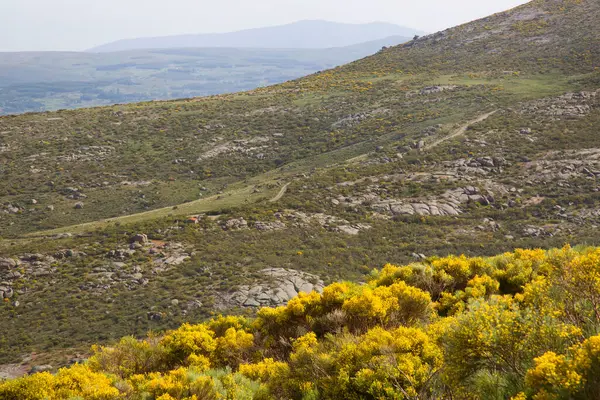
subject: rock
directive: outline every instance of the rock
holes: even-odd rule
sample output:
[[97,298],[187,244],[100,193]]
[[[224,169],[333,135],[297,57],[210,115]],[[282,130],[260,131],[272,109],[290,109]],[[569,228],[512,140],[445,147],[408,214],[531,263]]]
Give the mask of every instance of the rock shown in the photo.
[[14,292],[12,288],[7,286],[0,286],[0,299],[9,299],[13,297],[14,293]]
[[262,232],[268,231],[281,230],[286,229],[286,225],[283,223],[279,221],[271,222],[265,222],[257,221],[255,224],[255,228],[260,231],[264,231]]
[[76,209],[83,209],[84,207],[84,203],[80,202],[79,202],[75,204],[74,207]]
[[492,157],[486,157],[488,156],[485,157],[477,158],[477,161],[484,167],[488,167],[492,168],[496,166]]
[[35,205],[39,202],[35,199],[32,199],[31,202],[32,205]]
[[389,206],[392,213],[392,214],[397,215],[414,215],[415,213],[415,209],[409,204],[393,204]]
[[430,207],[426,204],[418,203],[414,203],[416,204],[412,204],[412,206],[416,214],[422,216],[430,215]]
[[228,297],[228,301],[236,306],[249,307],[274,306],[284,305],[292,298],[298,295],[299,291],[308,293],[312,291],[322,292],[324,284],[317,276],[290,269],[274,268],[269,268],[261,271],[265,276],[265,282],[258,283],[251,286],[242,286],[234,293]]
[[186,309],[188,310],[192,310],[201,308],[203,305],[203,303],[199,300],[190,300],[186,305]]
[[227,220],[223,225],[223,229],[228,230],[236,230],[245,229],[249,226],[247,222],[243,217],[239,217],[241,218]]
[[371,226],[366,224],[357,224],[353,225],[342,225],[335,228],[336,231],[350,235],[358,235],[361,231],[371,229]]
[[552,236],[552,234],[548,232],[543,228],[535,226],[529,225],[530,226],[526,226],[523,230],[523,234],[524,236],[535,237],[548,236]]
[[420,90],[420,94],[422,95],[426,95],[431,94],[440,93],[446,90],[452,90],[456,88],[456,86],[452,85],[448,85],[444,86],[432,86],[426,87]]
[[178,306],[179,304],[179,300],[175,299],[171,300],[171,305],[174,306]]
[[53,205],[49,205],[45,208],[49,211],[54,211],[54,207]]
[[181,264],[190,259],[190,256],[186,254],[177,254],[172,256],[165,259],[164,259],[163,263],[167,265],[169,265],[176,266]]
[[146,234],[142,234],[138,233],[131,238],[130,242],[133,243],[145,244],[148,243],[148,237]]
[[163,317],[162,313],[152,312],[147,312],[147,319],[151,321],[160,321],[164,318]]
[[532,133],[532,132],[531,128],[522,128],[521,130],[520,128],[520,133],[523,134],[528,135]]
[[7,271],[14,268],[18,265],[17,261],[11,258],[0,258],[0,271]]
[[479,193],[479,190],[476,188],[472,186],[468,186],[464,188],[464,190],[465,194],[470,195],[475,195]]
[[29,370],[28,374],[30,375],[38,373],[51,371],[53,369],[52,365],[41,365],[39,366],[34,366]]

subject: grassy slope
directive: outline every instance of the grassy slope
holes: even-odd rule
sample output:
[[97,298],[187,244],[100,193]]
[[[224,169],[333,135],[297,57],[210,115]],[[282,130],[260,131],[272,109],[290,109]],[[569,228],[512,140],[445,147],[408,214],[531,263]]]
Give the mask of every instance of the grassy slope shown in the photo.
[[[412,254],[441,255],[449,253],[492,254],[518,247],[547,247],[574,244],[598,244],[598,184],[576,163],[572,174],[542,163],[552,160],[565,165],[583,157],[578,151],[597,148],[598,104],[593,98],[575,101],[577,106],[588,107],[581,115],[556,117],[528,110],[541,98],[558,108],[565,107],[556,97],[568,92],[594,91],[600,87],[600,76],[597,70],[599,33],[588,24],[598,20],[599,5],[593,1],[535,1],[523,7],[394,48],[346,66],[273,87],[232,95],[0,118],[1,173],[0,204],[18,206],[18,214],[0,213],[0,253],[16,257],[28,252],[48,254],[67,248],[86,253],[78,258],[57,260],[54,275],[36,278],[26,275],[13,284],[21,290],[0,308],[6,328],[0,335],[1,358],[14,359],[33,349],[46,353],[152,329],[171,328],[187,320],[200,320],[221,305],[221,295],[257,278],[264,267],[285,267],[315,273],[326,281],[344,279],[361,280],[368,268],[411,260]],[[182,243],[193,257],[182,265],[160,273],[151,272],[152,259],[140,251],[125,262],[127,270],[138,266],[149,283],[142,287],[118,282],[104,290],[81,289],[93,281],[93,269],[110,263],[108,251],[127,247],[130,235],[143,231],[155,239]],[[390,216],[383,220],[368,202],[335,204],[332,200],[375,193],[379,198],[424,201],[468,184],[495,195],[491,205],[463,204],[461,216]],[[352,224],[368,224],[372,227],[353,237],[318,224],[265,233],[256,230],[224,231],[218,222],[243,216],[247,221],[276,221],[276,212],[290,209],[336,216]],[[506,165],[482,171],[453,171],[452,162],[488,157],[504,157]],[[436,143],[478,116],[494,110],[499,111],[455,137],[425,151],[414,150],[415,142]],[[30,237],[55,231],[87,234],[52,241]],[[198,226],[184,226],[182,217],[201,212],[211,215]],[[199,299],[204,306],[191,312],[170,304],[175,297],[180,304]],[[65,188],[77,187],[88,197],[80,200],[66,198]],[[454,85],[441,93],[421,94],[422,89],[434,85]],[[290,184],[284,196],[275,203],[268,202],[286,183]],[[147,321],[147,311],[165,313],[162,321]],[[532,226],[543,230],[538,236],[524,232]],[[88,146],[110,146],[106,155]],[[586,155],[587,168],[593,168],[594,158]],[[77,200],[86,203],[82,210],[73,209]],[[519,133],[526,126],[533,132],[530,136]],[[102,220],[121,217],[111,225]],[[151,184],[124,185],[123,181]]]

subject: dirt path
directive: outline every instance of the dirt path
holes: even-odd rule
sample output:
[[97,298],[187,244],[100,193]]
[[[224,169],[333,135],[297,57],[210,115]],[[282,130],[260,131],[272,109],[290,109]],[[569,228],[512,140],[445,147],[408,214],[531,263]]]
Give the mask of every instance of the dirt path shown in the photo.
[[433,148],[446,141],[456,137],[464,134],[470,126],[483,121],[490,117],[491,115],[495,114],[498,110],[493,111],[480,116],[464,125],[449,135],[444,137],[424,146],[422,150],[427,150]]
[[276,202],[281,199],[286,192],[290,183],[287,183],[282,187],[276,196],[269,200],[269,201],[273,203]]

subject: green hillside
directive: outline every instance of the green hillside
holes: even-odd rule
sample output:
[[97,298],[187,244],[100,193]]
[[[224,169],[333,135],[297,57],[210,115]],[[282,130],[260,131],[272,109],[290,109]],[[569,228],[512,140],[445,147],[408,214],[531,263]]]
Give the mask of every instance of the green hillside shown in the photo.
[[199,322],[217,313],[253,316],[259,306],[281,306],[302,291],[319,290],[333,281],[365,282],[371,270],[390,262],[401,264],[449,254],[492,255],[518,248],[547,248],[574,245],[600,245],[597,232],[600,221],[600,148],[597,141],[600,122],[600,32],[595,27],[600,18],[600,4],[594,0],[536,0],[524,6],[382,51],[363,60],[278,85],[230,95],[2,117],[0,127],[0,291],[6,299],[0,308],[0,360],[5,363],[0,376],[15,376],[34,365],[62,366],[70,359],[87,357],[90,343],[109,343],[124,336],[175,328],[186,322]]

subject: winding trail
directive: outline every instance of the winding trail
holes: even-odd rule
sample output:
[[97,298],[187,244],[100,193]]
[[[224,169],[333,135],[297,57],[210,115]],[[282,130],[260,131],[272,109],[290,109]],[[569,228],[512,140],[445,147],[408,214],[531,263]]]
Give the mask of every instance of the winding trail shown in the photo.
[[289,182],[282,187],[276,196],[269,200],[269,202],[273,203],[276,202],[282,198],[286,192],[291,182]]
[[491,112],[484,114],[475,119],[468,122],[455,131],[449,135],[444,137],[424,146],[421,150],[427,150],[435,147],[446,141],[456,137],[464,134],[470,126],[485,120],[500,110],[496,110]]

